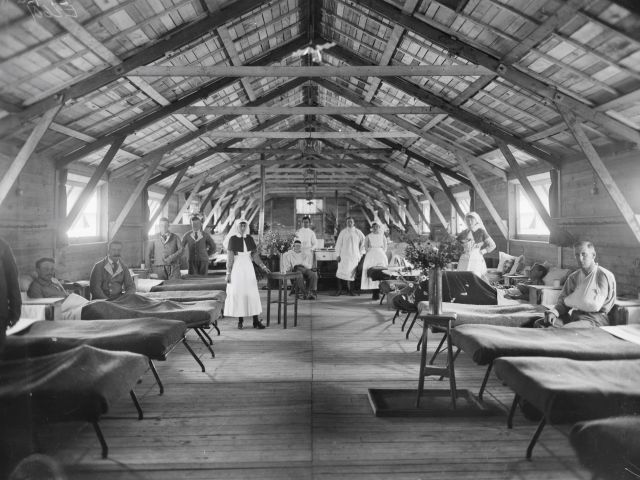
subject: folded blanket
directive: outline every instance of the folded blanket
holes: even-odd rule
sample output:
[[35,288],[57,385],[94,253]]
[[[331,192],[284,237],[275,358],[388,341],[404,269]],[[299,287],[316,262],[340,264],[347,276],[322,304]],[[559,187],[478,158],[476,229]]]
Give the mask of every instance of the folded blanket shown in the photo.
[[[524,304],[508,305],[471,305],[446,302],[442,304],[442,311],[457,313],[458,317],[455,326],[466,324],[476,324],[497,325],[519,327],[532,326],[536,319],[543,318],[546,307],[539,305]],[[428,302],[424,301],[419,303],[419,309],[420,313],[429,313],[429,307]]]

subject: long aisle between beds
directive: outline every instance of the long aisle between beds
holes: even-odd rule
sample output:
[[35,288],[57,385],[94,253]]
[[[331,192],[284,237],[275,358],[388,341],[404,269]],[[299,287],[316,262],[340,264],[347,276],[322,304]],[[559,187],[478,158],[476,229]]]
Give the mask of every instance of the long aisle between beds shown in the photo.
[[[533,424],[520,416],[513,431],[506,428],[506,414],[485,417],[375,418],[367,396],[367,388],[417,388],[419,353],[414,350],[420,328],[415,328],[409,341],[390,320],[394,313],[365,297],[331,297],[321,293],[317,301],[300,301],[298,327],[284,330],[271,319],[271,327],[265,330],[236,329],[237,319],[223,319],[220,323],[222,336],[214,336],[216,356],[213,360],[203,345],[192,342],[208,370],[203,374],[186,352],[174,351],[167,361],[157,365],[167,391],[160,397],[149,373],[136,388],[146,417],[138,422],[130,402],[123,398],[101,424],[110,446],[109,459],[102,460],[92,429],[80,426],[58,426],[41,437],[47,452],[62,461],[71,479],[147,479],[397,479],[590,479],[590,474],[580,466],[567,438],[568,428],[549,428],[540,442],[533,462],[525,461],[522,446],[530,437]],[[458,387],[477,391],[485,371],[462,353],[456,362]],[[514,395],[492,376],[484,399],[507,409]],[[448,382],[428,379],[427,388],[447,388]],[[440,335],[429,336],[429,352],[433,352]],[[262,291],[264,307],[267,293]]]

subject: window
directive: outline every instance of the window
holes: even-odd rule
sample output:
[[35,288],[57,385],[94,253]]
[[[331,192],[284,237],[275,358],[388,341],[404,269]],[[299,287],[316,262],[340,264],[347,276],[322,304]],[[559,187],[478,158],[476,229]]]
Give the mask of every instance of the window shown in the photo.
[[[430,219],[430,204],[429,200],[425,200],[420,202],[424,218],[431,220]],[[421,215],[421,233],[424,234],[429,234],[430,232],[429,224],[428,224],[423,220]]]
[[302,214],[307,215],[318,214],[322,212],[323,208],[323,199],[309,199],[311,200],[303,199],[296,199],[296,203],[295,206],[296,210],[296,214]]
[[[533,206],[520,183],[515,183],[515,234],[517,239],[534,240],[547,240],[550,232]],[[529,181],[548,213],[549,211],[549,190],[551,183],[550,174],[548,172],[541,174],[528,177]]]
[[[154,216],[161,204],[164,195],[154,192],[148,192],[148,207],[151,219]],[[162,212],[158,215],[155,220],[153,225],[151,225],[147,235],[152,235],[156,233],[160,218],[167,216],[168,211],[168,207],[166,204]]]
[[[97,240],[101,235],[101,185],[100,183],[85,203],[77,218],[67,233],[70,239]],[[67,215],[69,214],[89,180],[88,178],[69,173],[66,184],[67,206]]]
[[[452,204],[451,211],[451,224],[453,229],[452,233],[455,234],[459,233],[466,228],[465,218],[459,214]],[[463,213],[466,214],[470,212],[470,195],[469,190],[457,193],[454,194],[454,197],[459,205]]]

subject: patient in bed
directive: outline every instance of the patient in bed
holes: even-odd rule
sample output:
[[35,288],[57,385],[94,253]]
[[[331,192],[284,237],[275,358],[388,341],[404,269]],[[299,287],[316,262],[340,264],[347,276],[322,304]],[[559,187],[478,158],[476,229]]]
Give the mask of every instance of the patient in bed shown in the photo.
[[67,297],[68,295],[59,280],[55,276],[55,259],[46,257],[36,261],[36,265],[37,278],[33,280],[28,289],[27,294],[29,298],[48,298]]
[[556,305],[546,312],[545,319],[541,322],[536,322],[535,326],[542,327],[552,326],[556,327],[569,326],[575,328],[581,328],[598,327],[608,325],[608,314],[616,301],[616,281],[612,273],[595,262],[596,256],[595,248],[591,242],[584,241],[574,245],[574,253],[580,268],[568,277]]
[[543,285],[544,283],[542,279],[546,275],[548,271],[547,267],[543,266],[542,264],[536,263],[531,267],[528,280],[519,283],[515,286],[507,289],[504,297],[514,299],[528,298],[529,292],[528,285]]

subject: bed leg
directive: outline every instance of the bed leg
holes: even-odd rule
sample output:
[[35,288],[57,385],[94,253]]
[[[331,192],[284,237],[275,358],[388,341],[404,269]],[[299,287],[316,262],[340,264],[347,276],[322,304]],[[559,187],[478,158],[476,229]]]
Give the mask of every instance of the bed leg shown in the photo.
[[203,343],[208,349],[212,355],[212,358],[215,358],[215,354],[211,346],[208,342],[206,338],[204,336],[201,328],[194,328],[197,334],[200,338]]
[[403,322],[401,329],[401,331],[404,331],[406,325],[409,318],[410,318],[411,314],[411,312],[408,312]]
[[218,336],[220,336],[221,333],[219,329],[217,320],[215,320],[212,324],[213,327],[216,331]]
[[384,299],[386,295],[387,294],[382,294],[380,298],[379,306],[380,305],[382,305]]
[[205,367],[201,360],[199,358],[188,343],[186,339],[186,338],[183,337],[182,343],[183,343],[189,352],[199,365],[201,368],[202,372],[205,372]]
[[531,460],[532,454],[533,449],[546,424],[546,417],[543,417],[538,426],[532,437],[530,442],[527,448],[526,455],[527,460]]
[[513,427],[513,420],[520,396],[516,394],[515,393],[513,402],[508,415],[507,422],[507,427],[510,429],[514,428]]
[[201,331],[209,344],[209,345],[213,345],[213,341],[211,337],[209,335],[207,331],[203,328],[202,327]]
[[410,333],[417,319],[418,313],[417,311],[416,311],[410,324],[408,329],[407,330],[406,335],[406,339],[408,339]]
[[104,459],[108,458],[108,446],[106,442],[100,427],[97,421],[93,421],[92,424],[101,446],[102,452],[102,458]]
[[142,420],[144,418],[143,411],[136,395],[134,391],[130,389],[130,396],[138,413],[138,420]]
[[156,382],[158,385],[160,393],[158,394],[162,395],[164,392],[164,387],[158,373],[152,360],[150,359],[149,358],[148,363],[153,375],[154,375]]
[[395,321],[399,314],[399,309],[396,309],[395,313],[392,319],[392,324],[395,324]]
[[433,365],[434,362],[438,354],[439,354],[444,343],[447,339],[447,333],[445,333],[435,351],[429,362],[430,365]]
[[483,394],[485,390],[490,374],[492,370],[492,362],[489,364],[487,369],[482,383],[478,394],[478,398],[481,402],[483,399]]

